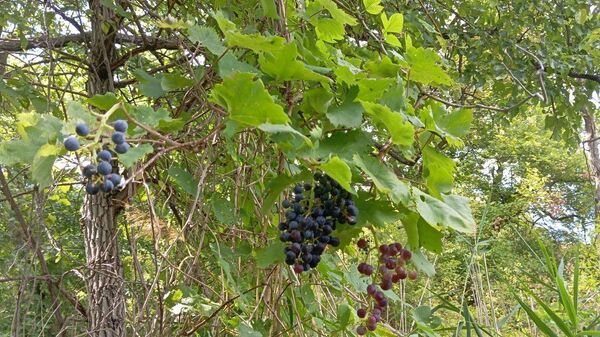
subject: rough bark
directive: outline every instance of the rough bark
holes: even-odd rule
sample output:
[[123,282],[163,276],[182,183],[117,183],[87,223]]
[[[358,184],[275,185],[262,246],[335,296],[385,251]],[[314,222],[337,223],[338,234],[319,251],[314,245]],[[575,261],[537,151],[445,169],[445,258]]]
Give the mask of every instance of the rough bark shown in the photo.
[[[86,195],[81,211],[87,267],[86,284],[88,295],[88,335],[96,337],[118,337],[125,336],[125,300],[123,270],[119,254],[116,223],[116,211],[110,194],[101,193],[94,196]],[[89,56],[90,68],[88,74],[87,91],[90,96],[114,90],[114,84],[111,63],[116,59],[115,40],[119,24],[118,19],[113,11],[101,5],[101,0],[90,0],[92,34],[90,42],[90,49]],[[109,29],[103,30],[102,24],[108,25]]]
[[600,219],[600,151],[598,147],[598,138],[595,119],[593,114],[586,109],[583,112],[584,125],[588,138],[586,142],[587,146],[586,150],[588,154],[587,157],[590,173],[590,178],[595,187],[594,194],[594,198],[595,202],[594,206],[596,222]]

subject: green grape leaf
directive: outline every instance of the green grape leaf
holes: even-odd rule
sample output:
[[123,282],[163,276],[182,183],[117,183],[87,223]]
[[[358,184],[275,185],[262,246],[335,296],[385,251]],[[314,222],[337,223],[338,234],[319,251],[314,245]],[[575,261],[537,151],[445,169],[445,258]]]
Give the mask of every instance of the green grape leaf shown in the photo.
[[13,165],[19,163],[31,163],[40,145],[24,140],[13,140],[0,143],[0,163],[6,165]]
[[[101,110],[108,110],[112,107],[118,102],[118,99],[113,92],[109,92],[104,94],[98,94],[94,96],[87,99],[86,100],[87,103]],[[95,123],[95,117],[85,110],[79,103],[73,102],[69,102],[67,106],[67,114],[71,120],[73,115],[80,115],[78,116],[89,125]],[[69,113],[69,108],[78,110],[80,111]],[[74,104],[79,104],[79,107],[70,107]],[[84,112],[81,114],[79,113]]]
[[274,19],[278,19],[279,17],[278,15],[276,6],[274,1],[270,0],[261,0],[262,16],[267,17]]
[[218,67],[218,72],[219,76],[223,79],[231,75],[236,72],[244,72],[249,73],[260,74],[261,72],[250,64],[238,60],[238,58],[232,52],[228,52],[219,60]]
[[412,191],[416,202],[417,210],[423,219],[433,226],[442,226],[452,228],[458,231],[466,233],[474,233],[476,228],[470,210],[467,199],[459,196],[443,196],[443,201],[435,198],[421,191],[417,188],[413,188]]
[[[331,0],[316,0],[308,4],[306,11],[306,15],[311,18],[309,21],[314,26],[318,38],[323,41],[333,43],[337,40],[341,40],[345,38],[345,25],[349,25],[352,26],[357,24],[356,19],[342,10]],[[323,17],[323,11],[329,12],[329,17]]]
[[393,112],[387,107],[383,105],[363,101],[362,104],[367,114],[379,124],[382,124],[388,131],[392,138],[394,144],[407,147],[412,146],[414,139],[414,128],[412,124],[404,120],[403,116],[399,113]]
[[415,48],[411,46],[407,46],[407,50],[405,56],[405,58],[410,68],[410,79],[426,85],[433,84],[451,85],[453,83],[450,77],[437,63],[440,59],[436,52],[430,49],[426,49],[421,47]]
[[350,168],[346,163],[338,157],[334,156],[327,162],[320,165],[320,169],[324,172],[329,176],[335,180],[346,190],[352,193],[355,193],[353,189],[350,184],[351,183],[352,175]]
[[454,174],[456,163],[451,159],[438,152],[436,149],[430,146],[425,146],[422,151],[423,163],[423,170],[422,175],[425,180],[430,193],[431,194],[439,198],[442,193],[448,193],[451,191],[454,181]]
[[57,156],[61,152],[62,148],[56,145],[52,144],[43,144],[36,153],[33,159],[31,168],[31,172],[33,180],[38,183],[40,188],[44,188],[51,185],[53,181],[52,174],[52,168]]
[[397,210],[386,200],[373,199],[369,193],[365,192],[358,192],[358,197],[354,199],[358,209],[361,211],[357,218],[357,226],[363,226],[368,223],[376,227],[381,227],[387,224],[395,223],[401,220],[402,214]]
[[353,158],[355,164],[372,179],[376,186],[381,192],[389,195],[394,202],[406,205],[410,202],[410,194],[408,186],[403,182],[399,180],[392,170],[380,162],[375,158],[368,156],[361,156],[356,153]]
[[360,103],[354,101],[358,93],[358,86],[352,86],[348,92],[342,105],[334,107],[327,112],[327,116],[328,118],[334,126],[338,127],[359,128],[362,122],[363,114],[364,109]]
[[416,249],[412,247],[410,247],[412,254],[411,263],[420,271],[424,273],[430,277],[435,275],[435,268],[433,264],[429,262],[426,256],[422,253],[420,249]]
[[137,146],[132,146],[127,153],[118,155],[119,160],[126,169],[134,165],[137,161],[141,159],[146,155],[154,151],[153,147],[149,144],[141,144]]
[[222,106],[226,107],[229,114],[230,119],[239,123],[244,126],[258,126],[261,124],[286,124],[289,120],[282,107],[274,102],[271,96],[264,86],[260,79],[254,80],[255,75],[248,73],[235,73],[224,79],[222,83],[215,86],[211,94],[213,101]]
[[402,220],[403,226],[407,235],[407,243],[412,247],[420,247],[419,240],[419,221],[421,218],[418,213],[412,212],[407,213]]
[[402,14],[400,13],[396,13],[394,14],[388,19],[384,11],[380,16],[383,26],[384,33],[401,33],[403,28],[404,19]]
[[263,131],[274,134],[279,133],[288,133],[298,137],[302,139],[309,147],[313,147],[312,141],[307,137],[292,127],[288,124],[275,124],[265,123],[259,125],[258,128]]
[[439,230],[432,226],[427,223],[424,219],[420,217],[418,222],[418,226],[419,246],[438,254],[442,252],[442,242],[443,234]]
[[334,132],[329,135],[320,141],[318,146],[315,150],[314,155],[318,158],[327,158],[331,153],[335,153],[341,158],[347,161],[353,161],[353,156],[356,154],[367,154],[371,151],[372,145],[372,139],[363,132],[359,130],[353,130],[346,132],[342,131]]
[[311,89],[304,93],[304,97],[303,102],[301,107],[302,111],[307,112],[326,113],[333,100],[333,96],[330,91],[322,87],[316,87]]
[[323,82],[330,82],[331,80],[327,77],[308,69],[304,63],[296,59],[298,55],[296,44],[291,43],[286,45],[285,45],[283,49],[270,53],[262,53],[259,58],[259,63],[263,72],[271,76],[279,81],[296,80],[318,81]]
[[[217,220],[223,224],[228,225],[233,225],[235,221],[235,213],[234,206],[233,202],[222,197],[214,193],[211,199],[211,205],[213,209],[213,212]],[[194,179],[190,176],[192,179],[192,184],[195,188],[197,185]]]
[[161,82],[161,86],[163,90],[167,91],[171,91],[180,89],[191,86],[193,83],[193,81],[177,73],[167,73],[162,76]]
[[190,25],[188,29],[189,39],[194,43],[198,43],[207,49],[208,51],[217,56],[222,55],[226,51],[226,47],[222,43],[221,39],[216,32],[212,27],[206,27],[194,25]]
[[[188,171],[183,168],[179,166],[172,166],[168,169],[167,173],[173,180],[178,186],[182,188],[182,190],[189,194],[190,196],[195,197],[198,191],[197,187],[198,183],[194,178]],[[215,209],[215,215],[217,212]]]
[[258,268],[265,268],[272,264],[279,263],[283,262],[285,258],[284,250],[285,244],[278,240],[273,240],[265,247],[256,251],[255,257]]
[[386,90],[394,83],[394,79],[387,78],[381,79],[365,78],[367,79],[361,79],[358,83],[359,89],[359,93],[357,99],[361,101],[374,102],[381,98]]
[[229,47],[239,47],[252,50],[256,52],[273,52],[280,51],[284,48],[285,40],[284,38],[277,36],[272,36],[268,37],[257,33],[253,34],[245,34],[235,31],[225,31],[225,39]]
[[156,98],[160,97],[165,94],[165,92],[162,87],[161,80],[161,75],[154,77],[141,69],[137,69],[132,72],[134,76],[138,81],[138,87],[142,94],[147,97]]

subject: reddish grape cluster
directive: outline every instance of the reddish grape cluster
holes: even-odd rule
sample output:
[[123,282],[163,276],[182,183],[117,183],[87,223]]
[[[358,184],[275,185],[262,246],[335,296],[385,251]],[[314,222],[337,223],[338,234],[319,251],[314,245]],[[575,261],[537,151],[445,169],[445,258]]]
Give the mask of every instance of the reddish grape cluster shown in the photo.
[[[370,300],[374,302],[369,313],[369,308],[364,307],[357,309],[357,314],[359,318],[364,319],[364,325],[360,325],[356,330],[358,335],[365,335],[369,331],[374,331],[381,320],[381,316],[388,304],[388,300],[382,290],[388,290],[392,289],[394,285],[405,279],[416,280],[418,276],[417,272],[413,270],[407,271],[406,266],[412,257],[412,253],[397,242],[389,245],[384,244],[379,246],[378,251],[379,252],[378,261],[377,274],[374,266],[364,262],[359,264],[357,268],[362,275],[369,276],[373,276],[373,282],[367,286],[367,292]],[[368,242],[362,238],[357,241],[358,248],[368,252]],[[379,280],[379,290],[376,284],[376,280]]]

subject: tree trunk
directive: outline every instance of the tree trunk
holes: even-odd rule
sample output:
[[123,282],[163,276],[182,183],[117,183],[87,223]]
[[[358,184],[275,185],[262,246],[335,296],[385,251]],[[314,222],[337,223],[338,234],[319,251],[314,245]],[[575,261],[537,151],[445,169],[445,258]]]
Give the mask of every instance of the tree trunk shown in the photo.
[[588,162],[590,171],[591,179],[595,187],[595,191],[594,195],[595,199],[595,216],[598,217],[600,210],[600,153],[598,147],[597,133],[594,116],[586,109],[583,113],[583,115],[585,130],[588,136],[588,140],[586,142],[588,146],[587,150],[588,154]]
[[599,142],[596,126],[595,115],[586,108],[583,112],[584,125],[588,138],[589,139],[583,143],[587,145],[587,149],[585,145],[583,150],[587,152],[587,159],[590,172],[590,178],[594,186],[594,208],[595,224],[593,236],[593,240],[596,241],[599,235],[600,211],[600,151],[598,147],[598,140]]
[[[118,337],[125,336],[125,298],[123,274],[123,270],[119,254],[116,221],[116,213],[111,194],[100,193],[94,196],[85,195],[81,211],[84,241],[88,271],[86,275],[86,285],[88,296],[88,336],[109,337]],[[114,83],[111,66],[116,57],[114,40],[119,26],[118,19],[112,10],[102,5],[100,0],[90,0],[92,35],[90,46],[90,68],[88,74],[87,89],[89,96],[105,93],[114,89]]]

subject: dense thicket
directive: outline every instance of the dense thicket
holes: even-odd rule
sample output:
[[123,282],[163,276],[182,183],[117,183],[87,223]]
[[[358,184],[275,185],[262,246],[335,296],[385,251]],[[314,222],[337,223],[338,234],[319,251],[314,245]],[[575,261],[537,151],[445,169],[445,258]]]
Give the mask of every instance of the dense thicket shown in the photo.
[[353,336],[590,336],[600,334],[600,247],[600,154],[596,132],[600,78],[600,14],[596,5],[586,1],[435,1],[339,0],[185,1],[60,0],[39,2],[15,1],[3,4],[0,23],[0,220],[0,335],[23,336]]

